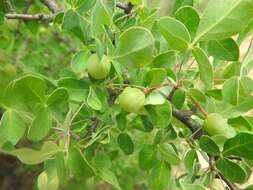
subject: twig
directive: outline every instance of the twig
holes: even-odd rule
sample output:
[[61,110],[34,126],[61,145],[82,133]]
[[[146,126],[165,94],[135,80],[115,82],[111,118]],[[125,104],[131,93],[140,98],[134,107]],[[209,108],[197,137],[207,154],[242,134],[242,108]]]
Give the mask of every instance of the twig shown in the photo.
[[121,9],[124,10],[125,15],[126,14],[130,14],[132,11],[133,7],[134,7],[132,3],[129,2],[127,5],[125,5],[121,3],[117,3],[116,6],[116,7]]
[[168,97],[168,100],[171,101],[172,101],[172,99],[175,93],[178,88],[177,86],[174,86],[171,91]]
[[176,109],[174,106],[172,109],[172,115],[187,126],[191,131],[194,135],[191,137],[194,139],[199,139],[203,134],[202,126],[194,120],[189,117],[190,116],[181,111]]
[[99,120],[97,118],[93,118],[93,124],[91,126],[88,130],[85,136],[86,137],[90,137],[92,134],[93,133],[96,131],[99,124]]
[[201,106],[194,98],[190,96],[190,98],[193,102],[198,110],[206,117],[208,116],[208,114]]
[[54,0],[41,0],[41,2],[47,6],[53,13],[56,13],[60,11],[60,9],[56,1]]
[[12,13],[9,13],[5,14],[5,17],[8,19],[19,19],[27,21],[30,20],[36,20],[51,21],[54,19],[55,15],[41,14],[26,14]]
[[231,182],[220,173],[218,173],[218,174],[222,180],[226,183],[230,190],[243,190],[237,186],[233,183]]
[[[184,112],[180,111],[173,107],[172,114],[173,116],[182,122],[191,130],[193,134],[192,139],[199,139],[204,133],[202,129],[202,126],[190,117],[184,114]],[[230,189],[231,190],[241,190],[241,189],[227,179],[220,173],[218,174],[221,178],[227,185]],[[170,92],[172,93],[171,98],[173,97],[174,91]],[[170,100],[172,99],[167,98]],[[212,159],[211,157],[210,159]]]
[[174,88],[173,84],[169,83],[164,83],[166,84],[162,84],[158,86],[148,88],[144,89],[144,93],[147,94],[151,93],[151,92],[160,88],[169,86],[173,86],[173,90]]

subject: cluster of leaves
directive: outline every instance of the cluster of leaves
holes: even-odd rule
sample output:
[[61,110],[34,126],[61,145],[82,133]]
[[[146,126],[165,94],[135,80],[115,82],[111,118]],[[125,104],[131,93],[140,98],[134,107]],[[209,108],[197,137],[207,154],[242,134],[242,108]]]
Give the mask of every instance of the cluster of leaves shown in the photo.
[[[66,189],[90,189],[101,180],[111,184],[112,188],[125,190],[150,188],[154,190],[173,189],[189,190],[194,189],[203,190],[209,187],[216,189],[239,189],[234,183],[242,184],[248,180],[253,164],[253,117],[250,112],[253,107],[253,81],[249,76],[253,66],[253,42],[248,48],[246,55],[240,56],[239,45],[253,33],[253,0],[210,0],[201,16],[195,8],[192,0],[175,0],[170,16],[159,16],[159,8],[150,7],[140,0],[132,0],[125,6],[114,0],[67,0],[62,2],[63,10],[56,14],[52,23],[46,23],[42,21],[20,21],[4,19],[5,11],[1,5],[0,16],[2,23],[0,31],[0,63],[2,63],[0,70],[0,108],[3,113],[0,125],[0,152],[16,157],[31,169],[36,166],[40,173],[37,179],[35,188],[42,190],[56,190],[62,187]],[[39,0],[25,12],[32,13],[39,11],[48,11]],[[24,12],[23,4],[18,1],[13,4]]]

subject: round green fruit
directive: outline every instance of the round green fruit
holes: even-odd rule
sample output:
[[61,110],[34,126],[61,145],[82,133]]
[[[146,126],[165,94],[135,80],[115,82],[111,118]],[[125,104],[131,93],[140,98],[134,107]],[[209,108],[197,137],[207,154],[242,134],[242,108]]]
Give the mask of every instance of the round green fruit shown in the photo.
[[215,113],[213,113],[208,115],[203,124],[203,130],[207,132],[210,135],[226,135],[228,126],[227,121],[226,119],[221,116],[222,115]]
[[88,72],[93,78],[98,79],[102,79],[106,78],[109,74],[111,68],[111,64],[107,56],[103,56],[101,60],[99,58],[97,54],[92,54],[88,60],[87,64],[87,68]]
[[10,19],[6,21],[6,27],[11,31],[16,31],[18,28],[18,20],[16,20],[12,19],[14,20]]
[[119,96],[119,103],[120,105],[125,111],[130,112],[137,112],[140,108],[144,106],[145,99],[145,95],[141,90],[136,88],[126,87],[123,91]]

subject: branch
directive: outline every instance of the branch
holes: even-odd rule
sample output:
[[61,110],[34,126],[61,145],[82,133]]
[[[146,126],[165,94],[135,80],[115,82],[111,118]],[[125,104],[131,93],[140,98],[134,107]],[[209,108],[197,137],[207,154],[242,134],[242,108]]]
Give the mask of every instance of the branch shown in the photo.
[[26,14],[12,13],[9,13],[5,14],[5,17],[8,19],[21,19],[26,21],[31,20],[37,20],[52,21],[54,19],[55,15],[41,14]]
[[[193,134],[192,138],[195,139],[199,139],[204,133],[202,129],[202,127],[199,123],[194,120],[188,115],[182,111],[178,110],[177,109],[173,107],[172,114],[173,116],[182,122],[191,130]],[[220,173],[218,174],[221,178],[227,185],[230,189],[231,190],[241,190],[241,189],[227,179]],[[175,88],[173,88],[169,96],[168,100],[171,101],[172,98],[175,92]],[[210,158],[212,158],[211,156]]]
[[224,177],[221,173],[218,174],[222,180],[226,183],[230,190],[243,190],[237,186]]
[[47,6],[53,13],[56,13],[60,11],[60,9],[56,1],[54,0],[41,0],[41,2]]
[[125,5],[121,3],[117,3],[116,6],[117,7],[123,10],[124,10],[125,15],[126,14],[130,14],[132,11],[133,7],[134,7],[132,3],[129,2],[129,3]]
[[187,126],[191,131],[194,134],[192,138],[195,139],[199,139],[203,134],[202,126],[190,117],[189,114],[185,113],[184,112],[179,110],[174,107],[172,109],[172,115]]
[[4,0],[4,2],[7,12],[15,13],[15,11],[10,0]]

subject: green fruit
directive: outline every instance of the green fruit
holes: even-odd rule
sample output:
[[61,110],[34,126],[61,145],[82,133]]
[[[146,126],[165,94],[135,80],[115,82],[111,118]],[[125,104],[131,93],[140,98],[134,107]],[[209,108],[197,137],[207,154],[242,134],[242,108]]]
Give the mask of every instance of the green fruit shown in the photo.
[[6,21],[6,27],[11,31],[16,31],[18,28],[18,20],[16,20],[12,19],[14,20],[10,19]]
[[109,72],[110,72],[111,64],[107,56],[103,56],[101,60],[99,58],[97,54],[92,54],[88,60],[87,64],[87,68],[88,72],[93,78],[98,79],[103,79],[108,76]]
[[221,116],[222,115],[215,113],[211,113],[213,114],[209,114],[205,120],[203,126],[203,130],[207,132],[210,135],[226,135],[228,126],[227,121],[226,119]]
[[119,96],[119,103],[120,105],[125,111],[130,112],[137,112],[140,108],[144,106],[145,99],[145,95],[141,90],[136,88],[126,87],[123,91]]

